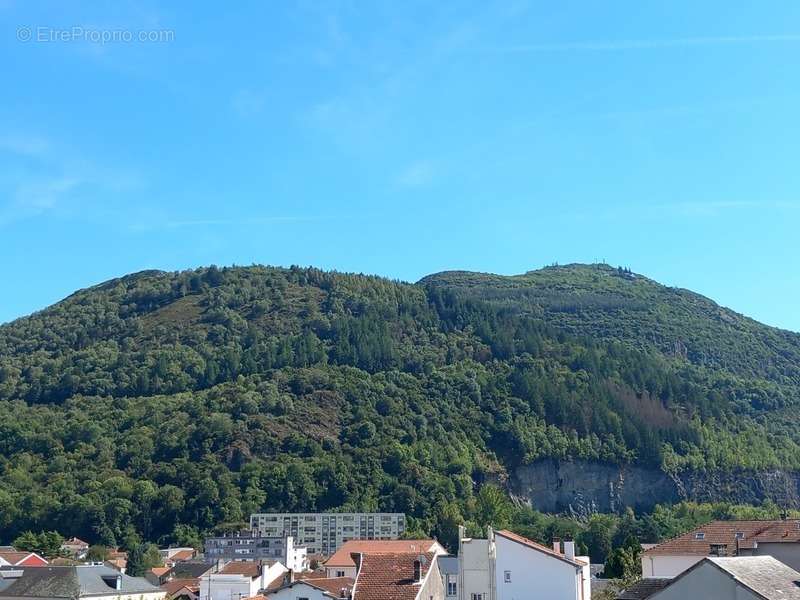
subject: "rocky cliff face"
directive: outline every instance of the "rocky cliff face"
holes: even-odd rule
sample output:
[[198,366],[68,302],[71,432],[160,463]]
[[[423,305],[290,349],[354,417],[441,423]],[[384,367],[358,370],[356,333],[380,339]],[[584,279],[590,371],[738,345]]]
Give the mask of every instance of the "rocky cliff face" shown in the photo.
[[687,472],[672,476],[658,469],[636,466],[622,466],[586,461],[562,461],[545,460],[519,467],[509,480],[510,491],[519,500],[544,512],[565,512],[581,515],[597,512],[620,511],[629,505],[638,511],[650,511],[657,503],[672,503],[684,500],[692,500],[700,502],[723,501],[758,504],[769,498],[783,507],[800,508],[800,473],[779,471]]

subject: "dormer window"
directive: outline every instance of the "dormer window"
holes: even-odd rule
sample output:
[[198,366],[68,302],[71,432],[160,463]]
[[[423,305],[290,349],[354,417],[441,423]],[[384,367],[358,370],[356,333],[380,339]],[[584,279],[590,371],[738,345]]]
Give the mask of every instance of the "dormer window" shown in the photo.
[[695,533],[695,539],[698,540],[704,540],[705,538],[705,533],[703,532],[699,532]]

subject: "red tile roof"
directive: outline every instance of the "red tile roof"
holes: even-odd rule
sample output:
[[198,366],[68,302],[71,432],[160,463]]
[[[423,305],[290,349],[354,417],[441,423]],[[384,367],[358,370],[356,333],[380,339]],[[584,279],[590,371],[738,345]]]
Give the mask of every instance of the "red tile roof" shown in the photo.
[[159,587],[167,593],[167,597],[172,597],[183,588],[187,588],[195,594],[199,592],[199,579],[175,579],[164,583]]
[[31,552],[13,551],[4,551],[0,553],[0,558],[12,565],[15,565],[19,562],[26,558]]
[[231,561],[224,566],[219,572],[221,574],[238,574],[248,576],[251,578],[255,578],[261,575],[261,566],[258,562],[238,561]]
[[324,567],[355,567],[351,554],[358,553],[412,552],[422,553],[429,552],[440,547],[437,541],[430,539],[419,539],[415,540],[351,540],[346,542],[324,563]]
[[352,590],[355,580],[355,579],[347,577],[336,577],[332,578],[317,578],[301,580],[301,583],[305,583],[322,590],[338,599],[340,597],[342,589]]
[[13,566],[43,566],[48,564],[47,560],[46,560],[34,552],[20,551],[2,551],[0,554],[0,559],[1,559]]
[[507,530],[497,530],[495,534],[533,549],[573,565],[581,567],[586,566],[585,562],[580,560],[567,558],[564,554],[557,552],[553,549]]
[[669,555],[685,555],[706,556],[710,554],[712,545],[726,545],[723,556],[736,556],[738,548],[753,548],[756,542],[800,542],[800,520],[789,520],[769,521],[761,520],[741,521],[714,521],[654,546],[644,551],[644,556]]
[[176,552],[169,557],[169,561],[184,561],[191,560],[196,554],[194,550],[183,550]]
[[428,552],[420,554],[413,552],[396,552],[389,553],[361,554],[361,564],[356,580],[353,593],[353,600],[415,600],[417,595],[421,588],[421,584],[414,581],[414,563],[420,556],[424,557],[421,572],[423,582],[435,559],[436,553]]
[[168,572],[172,568],[168,567],[151,567],[150,572],[159,577],[164,574]]

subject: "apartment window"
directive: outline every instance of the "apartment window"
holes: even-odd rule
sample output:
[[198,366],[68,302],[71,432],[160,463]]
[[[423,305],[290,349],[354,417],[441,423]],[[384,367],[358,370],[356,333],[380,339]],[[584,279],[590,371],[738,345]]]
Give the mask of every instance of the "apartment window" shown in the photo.
[[447,596],[457,596],[457,584],[453,576],[448,576],[447,589]]
[[506,583],[510,583],[511,581],[511,571],[507,570],[505,571],[504,572],[504,582]]
[[715,556],[722,557],[727,556],[727,544],[710,544],[710,555]]
[[481,593],[472,593],[471,596],[471,600],[485,600],[485,594]]
[[695,539],[698,540],[704,540],[705,538],[705,533],[703,532],[697,532],[695,535]]

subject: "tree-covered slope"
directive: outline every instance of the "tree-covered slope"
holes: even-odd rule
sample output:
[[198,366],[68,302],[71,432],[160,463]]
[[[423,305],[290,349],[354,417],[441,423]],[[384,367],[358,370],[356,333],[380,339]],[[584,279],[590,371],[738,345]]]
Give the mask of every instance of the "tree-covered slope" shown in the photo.
[[477,299],[531,318],[540,319],[561,331],[598,340],[623,342],[630,347],[657,351],[667,357],[684,359],[691,364],[749,379],[764,387],[766,402],[784,401],[800,397],[800,334],[767,326],[715,303],[710,299],[685,289],[667,287],[628,270],[602,264],[590,265],[574,264],[550,267],[516,276],[505,276],[466,272],[445,272],[426,277],[421,282],[424,286],[449,290],[465,298]]
[[[27,529],[52,529],[94,541],[131,545],[134,538],[186,541],[187,533],[242,520],[253,510],[323,510],[343,507],[405,511],[421,533],[451,536],[457,523],[488,521],[494,500],[481,483],[502,482],[518,465],[544,458],[632,462],[668,469],[800,468],[800,449],[793,417],[798,394],[793,365],[798,338],[732,314],[721,321],[710,302],[599,267],[549,269],[517,278],[442,273],[414,285],[378,278],[297,268],[210,268],[178,273],[146,272],[120,278],[75,294],[48,309],[0,327],[0,541]],[[670,352],[669,333],[674,332],[687,351]],[[719,349],[713,360],[696,358],[706,347]]]

